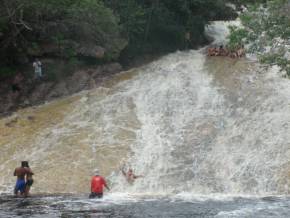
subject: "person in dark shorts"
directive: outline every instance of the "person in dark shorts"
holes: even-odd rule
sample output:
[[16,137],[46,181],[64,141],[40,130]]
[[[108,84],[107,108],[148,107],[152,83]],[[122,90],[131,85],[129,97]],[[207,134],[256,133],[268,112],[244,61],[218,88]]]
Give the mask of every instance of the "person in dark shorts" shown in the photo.
[[94,175],[91,180],[91,195],[90,193],[89,198],[102,198],[103,196],[103,188],[105,187],[109,190],[110,190],[106,183],[105,179],[101,176],[99,174],[99,170],[97,169],[94,170]]
[[33,183],[33,179],[32,177],[34,174],[29,166],[28,161],[25,161],[25,167],[27,171],[26,177],[25,190],[24,195],[26,198],[29,194],[30,189]]
[[21,167],[16,168],[14,171],[14,176],[17,176],[16,184],[14,189],[14,193],[17,197],[20,193],[20,195],[24,195],[26,186],[25,177],[26,176],[28,171],[27,170],[26,165],[27,161],[22,161],[21,163]]

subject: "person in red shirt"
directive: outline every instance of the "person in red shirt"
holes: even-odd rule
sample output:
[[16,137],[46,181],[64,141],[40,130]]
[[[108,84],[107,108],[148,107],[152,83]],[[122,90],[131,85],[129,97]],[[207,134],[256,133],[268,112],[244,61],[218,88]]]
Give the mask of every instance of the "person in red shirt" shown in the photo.
[[99,174],[99,170],[97,169],[94,170],[94,175],[91,180],[91,193],[89,197],[90,198],[102,198],[103,196],[103,188],[105,187],[109,190],[110,190],[106,183],[105,179],[101,176]]

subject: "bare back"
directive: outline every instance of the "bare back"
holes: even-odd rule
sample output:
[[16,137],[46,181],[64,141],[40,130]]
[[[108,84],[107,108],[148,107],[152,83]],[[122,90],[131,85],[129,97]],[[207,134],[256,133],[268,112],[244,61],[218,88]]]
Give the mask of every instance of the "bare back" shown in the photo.
[[26,174],[27,174],[27,169],[26,169],[23,167],[20,167],[16,168],[14,172],[14,176],[17,176],[17,179],[24,179]]

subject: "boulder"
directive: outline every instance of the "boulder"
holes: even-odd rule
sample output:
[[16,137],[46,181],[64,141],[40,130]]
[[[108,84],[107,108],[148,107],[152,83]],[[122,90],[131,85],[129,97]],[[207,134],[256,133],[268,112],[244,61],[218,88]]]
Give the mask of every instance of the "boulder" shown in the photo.
[[54,86],[51,90],[46,97],[46,100],[50,100],[58,97],[65,96],[69,94],[69,90],[68,92],[65,81],[63,81],[59,83]]
[[89,84],[90,76],[86,71],[76,71],[71,78],[67,80],[66,85],[67,89],[71,94],[82,90],[87,89],[89,88]]
[[97,58],[95,59],[100,59],[104,58],[105,53],[105,49],[103,47],[94,45],[87,45],[83,46],[80,46],[77,50],[77,54],[81,56],[88,57]]
[[40,101],[44,101],[42,100],[46,98],[45,97],[49,92],[54,85],[52,82],[48,82],[46,83],[42,83],[35,88],[32,93],[29,100],[30,100],[30,103],[36,103]]
[[106,73],[112,74],[117,73],[123,70],[123,67],[118,63],[111,63],[103,66],[103,70],[102,71]]

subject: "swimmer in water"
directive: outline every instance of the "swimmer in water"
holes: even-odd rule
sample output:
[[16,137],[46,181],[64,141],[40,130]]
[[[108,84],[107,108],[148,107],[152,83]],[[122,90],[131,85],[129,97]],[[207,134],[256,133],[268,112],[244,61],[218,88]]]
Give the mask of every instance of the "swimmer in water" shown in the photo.
[[124,167],[122,167],[121,170],[122,173],[125,177],[128,183],[132,184],[135,180],[136,179],[142,177],[144,176],[142,175],[136,175],[134,174],[132,169],[130,167],[127,172],[124,170]]

